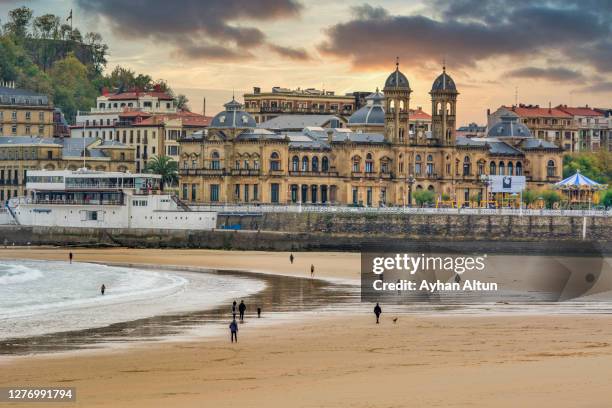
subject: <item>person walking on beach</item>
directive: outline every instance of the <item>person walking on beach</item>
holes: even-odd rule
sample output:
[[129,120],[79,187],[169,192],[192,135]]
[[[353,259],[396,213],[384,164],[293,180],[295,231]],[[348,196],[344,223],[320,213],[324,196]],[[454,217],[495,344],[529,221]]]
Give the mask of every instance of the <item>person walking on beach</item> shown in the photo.
[[246,305],[245,305],[243,300],[241,300],[241,302],[239,306],[240,321],[243,322],[244,320],[244,316],[246,309]]
[[261,316],[261,311],[262,311],[261,307],[258,307],[257,310],[257,317],[260,318]]
[[238,325],[235,319],[233,319],[229,326],[231,335],[231,342],[233,343],[235,339],[236,344],[238,341],[237,339]]
[[105,294],[105,290],[106,290],[105,284],[102,284],[101,288],[100,289],[101,295],[104,295]]
[[232,312],[233,318],[235,321],[236,315],[237,303],[234,299],[232,306]]
[[314,274],[315,268],[313,264],[311,264],[311,269],[310,267],[311,274],[311,278],[315,277],[314,276]]
[[71,265],[72,263],[73,257],[73,253],[71,252],[69,252],[69,261]]
[[374,308],[374,313],[376,317],[376,324],[379,324],[379,318],[382,312],[382,310],[378,302]]
[[291,264],[293,264],[294,260],[294,256],[291,252],[289,259]]

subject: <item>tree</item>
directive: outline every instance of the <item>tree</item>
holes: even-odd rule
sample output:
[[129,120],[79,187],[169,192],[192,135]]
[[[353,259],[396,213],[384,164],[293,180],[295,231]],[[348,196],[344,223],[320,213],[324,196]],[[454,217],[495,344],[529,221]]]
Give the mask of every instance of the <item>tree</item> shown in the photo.
[[67,57],[59,61],[55,62],[49,73],[53,82],[54,92],[54,102],[61,107],[68,120],[74,120],[77,112],[81,107],[87,107],[94,106],[97,94],[97,90],[92,84],[88,77],[88,72],[87,67],[80,62],[73,54],[69,54]]
[[28,33],[27,28],[29,25],[33,15],[33,11],[29,8],[24,6],[9,11],[9,21],[4,25],[4,29],[6,33],[11,34],[18,39],[23,39],[27,37]]
[[180,110],[190,110],[189,105],[188,106],[189,101],[187,97],[183,94],[180,94],[175,97],[175,103],[176,107]]
[[57,39],[59,36],[60,18],[52,14],[46,14],[35,18],[33,24],[34,32],[36,37],[46,39]]
[[563,171],[564,177],[568,177],[578,171],[580,171],[583,175],[601,183],[612,183],[612,152],[609,152],[604,149],[601,149],[596,152],[589,152],[573,154],[564,156],[563,165]]
[[610,189],[605,192],[602,197],[601,202],[602,205],[607,208],[611,208],[612,206],[612,189]]
[[171,158],[167,156],[154,156],[148,163],[146,167],[145,171],[149,173],[158,174],[162,176],[160,187],[163,191],[165,183],[166,184],[172,185],[178,182],[178,163]]
[[550,190],[546,190],[541,193],[541,196],[545,203],[546,207],[546,208],[551,209],[553,208],[555,203],[561,201],[561,197],[558,192]]
[[534,203],[537,199],[537,194],[532,190],[524,190],[522,194],[522,201],[528,206]]
[[422,206],[425,204],[433,204],[435,200],[435,193],[431,191],[427,190],[417,190],[414,194],[414,198],[417,204],[417,205]]

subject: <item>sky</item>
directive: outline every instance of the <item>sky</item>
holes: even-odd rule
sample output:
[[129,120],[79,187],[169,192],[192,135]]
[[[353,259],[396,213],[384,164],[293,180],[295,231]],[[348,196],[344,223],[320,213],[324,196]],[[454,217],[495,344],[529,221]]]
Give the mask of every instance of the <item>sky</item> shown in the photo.
[[411,107],[421,106],[429,113],[431,101],[428,93],[444,62],[459,91],[458,124],[486,123],[486,110],[516,103],[612,107],[612,0],[552,0],[538,1],[516,0],[431,0],[427,1],[393,0],[350,1],[306,0],[40,0],[23,1],[0,0],[0,17],[4,22],[8,10],[23,5],[33,8],[35,16],[50,13],[65,16],[73,9],[74,23],[82,32],[98,31],[110,48],[107,71],[119,65],[168,81],[173,89],[188,96],[192,111],[202,112],[202,98],[206,97],[206,115],[216,114],[235,92],[238,99],[254,87],[323,88],[341,94],[354,91],[375,91],[395,68],[396,57],[412,88]]

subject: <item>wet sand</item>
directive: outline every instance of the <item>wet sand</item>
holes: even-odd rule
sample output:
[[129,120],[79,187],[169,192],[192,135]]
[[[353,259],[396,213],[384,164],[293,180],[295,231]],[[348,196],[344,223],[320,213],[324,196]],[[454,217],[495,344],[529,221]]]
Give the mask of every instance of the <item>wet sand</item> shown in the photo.
[[[461,315],[427,316],[385,312],[380,325],[376,325],[366,305],[359,305],[352,312],[307,314],[304,318],[284,319],[272,325],[241,325],[238,344],[229,344],[229,333],[193,341],[142,344],[131,348],[82,353],[0,358],[0,386],[53,385],[77,388],[77,403],[62,406],[105,407],[151,407],[162,406],[195,407],[391,407],[417,406],[440,407],[544,407],[609,407],[612,378],[612,315],[469,316]],[[268,272],[308,276],[310,263],[316,259],[318,277],[358,280],[359,254],[298,253],[295,270],[288,266],[287,254],[278,254],[188,250],[74,249],[76,260],[142,264],[151,263],[232,269],[265,268]],[[0,251],[3,258],[67,259],[66,249],[13,248]]]

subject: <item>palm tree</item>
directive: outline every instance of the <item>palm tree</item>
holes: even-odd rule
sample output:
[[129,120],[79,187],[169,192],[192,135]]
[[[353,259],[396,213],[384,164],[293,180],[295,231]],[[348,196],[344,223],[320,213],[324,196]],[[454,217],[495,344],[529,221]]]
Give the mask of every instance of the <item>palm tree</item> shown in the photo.
[[154,156],[148,163],[145,170],[148,173],[158,174],[162,176],[161,178],[160,189],[163,190],[164,188],[164,184],[169,184],[171,185],[178,182],[178,163],[170,157],[166,156]]

